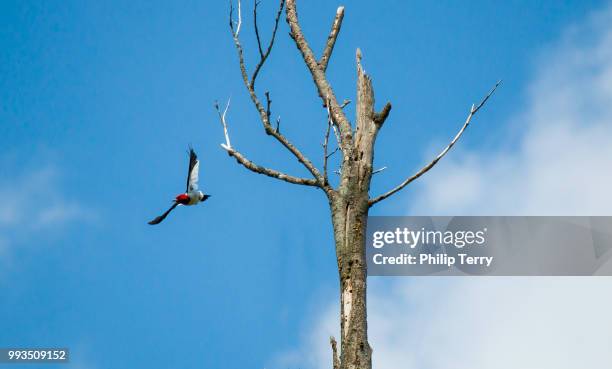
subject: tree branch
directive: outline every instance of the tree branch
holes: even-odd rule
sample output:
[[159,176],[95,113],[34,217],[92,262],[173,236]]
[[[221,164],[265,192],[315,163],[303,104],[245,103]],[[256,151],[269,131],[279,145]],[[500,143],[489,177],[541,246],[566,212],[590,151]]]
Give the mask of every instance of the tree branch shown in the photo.
[[[328,159],[340,149],[339,144],[340,146],[339,138],[335,127],[329,114],[329,107],[328,112],[327,128],[323,144],[324,153],[323,162],[323,172],[324,182],[328,185],[328,171],[327,169]],[[338,145],[332,152],[328,154],[328,147],[330,132],[333,126],[333,128],[338,141]]]
[[319,63],[320,68],[325,72],[339,33],[340,31],[344,15],[344,6],[339,6],[337,11],[330,33],[327,40],[326,45]]
[[278,129],[274,129],[268,122],[265,127],[266,133],[274,137],[278,141],[294,155],[299,162],[303,164],[320,183],[323,186],[325,186],[323,177],[316,167],[312,163],[309,159],[298,150],[285,136],[280,133]]
[[408,178],[399,185],[391,190],[369,201],[369,207],[385,199],[398,192],[431,169],[444,157],[460,138],[470,123],[475,114],[481,109],[496,90],[502,81],[499,81],[490,91],[478,105],[472,105],[470,112],[465,122],[459,131],[450,143],[450,144],[445,147],[435,159],[412,176]]
[[273,35],[264,56],[257,65],[254,75],[249,82],[244,56],[244,52],[238,36],[239,26],[242,22],[240,18],[240,0],[238,0],[238,17],[236,30],[234,30],[232,17],[233,11],[233,6],[230,10],[230,26],[234,42],[239,58],[239,65],[244,85],[249,93],[250,97],[258,112],[266,133],[272,136],[293,154],[297,159],[301,163],[308,169],[323,189],[325,186],[323,177],[316,167],[312,163],[309,159],[304,156],[289,140],[276,129],[273,128],[270,122],[270,107],[271,101],[268,92],[266,96],[268,107],[264,107],[254,90],[254,84],[257,73],[266,60],[272,48],[281,13],[286,0],[280,0],[279,12],[277,13]]
[[315,179],[303,178],[292,176],[273,169],[267,168],[254,163],[232,147],[230,141],[228,130],[228,126],[226,118],[226,115],[230,105],[229,99],[228,102],[223,112],[221,112],[219,105],[215,102],[215,108],[218,112],[219,118],[224,130],[225,142],[221,144],[221,147],[227,151],[229,156],[234,157],[238,163],[242,165],[246,168],[256,173],[261,174],[294,184],[306,185],[307,186],[321,187],[319,181]]
[[276,16],[273,30],[271,38],[265,53],[263,51],[260,38],[259,33],[257,22],[257,5],[260,3],[256,0],[255,0],[254,11],[254,25],[260,56],[260,61],[256,66],[251,79],[250,85],[253,90],[254,88],[256,79],[261,69],[265,63],[272,49],[277,31],[280,18],[286,0],[281,0],[278,11]]
[[231,102],[231,98],[230,97],[222,114],[221,111],[219,107],[218,102],[215,102],[215,109],[217,110],[219,117],[220,121],[222,124],[224,132],[225,139],[225,143],[226,147],[231,148],[231,144],[228,131],[226,120],[226,115],[229,108]]
[[382,126],[387,118],[391,110],[392,106],[390,102],[387,102],[385,106],[383,108],[381,112],[377,113],[375,113],[373,118],[375,123],[380,126]]
[[373,175],[380,173],[387,169],[387,167],[385,166],[381,168],[373,171],[372,174]]
[[229,14],[230,19],[229,23],[232,33],[233,36],[237,38],[239,34],[242,22],[241,13],[241,4],[240,0],[238,0],[237,8],[238,14],[238,19],[236,22],[236,29],[234,29],[233,14],[233,5],[231,1],[231,0],[230,1],[230,16]]
[[332,348],[333,362],[333,369],[339,369],[340,367],[340,361],[337,350],[337,343],[334,337],[330,335],[330,343]]
[[321,187],[319,183],[316,179],[302,178],[288,175],[276,170],[267,168],[256,164],[251,161],[245,157],[240,153],[232,148],[226,147],[224,143],[220,145],[228,152],[228,154],[236,159],[238,163],[242,164],[245,167],[253,172],[275,178],[289,183],[302,185],[316,187]]
[[328,121],[327,128],[323,144],[323,152],[324,150],[323,159],[323,172],[324,182],[328,184],[328,177],[327,164],[329,156],[328,155],[328,145],[330,132],[332,124],[328,118]]
[[269,121],[271,114],[271,107],[272,101],[270,97],[270,93],[267,91],[265,92],[266,102],[266,114],[268,121]]
[[261,1],[255,0],[254,1],[254,12],[253,10],[254,23],[255,33],[258,46],[258,50],[261,58],[263,59],[264,55],[264,54],[259,33],[259,30],[257,22],[257,8],[260,2]]
[[[327,104],[328,122],[331,126],[335,135],[338,148],[342,149],[341,148],[342,145],[340,135],[338,131],[337,127],[333,120],[331,109],[330,110],[329,104]],[[345,100],[341,106],[341,108],[343,108],[350,103],[350,100]]]
[[329,103],[333,121],[338,127],[340,131],[341,143],[343,150],[348,154],[351,149],[353,139],[351,125],[339,104],[329,83],[326,78],[323,70],[316,59],[313,52],[305,38],[299,24],[295,4],[295,0],[287,0],[286,7],[287,22],[291,30],[290,34],[300,52],[301,52],[303,59],[310,72],[324,106]]

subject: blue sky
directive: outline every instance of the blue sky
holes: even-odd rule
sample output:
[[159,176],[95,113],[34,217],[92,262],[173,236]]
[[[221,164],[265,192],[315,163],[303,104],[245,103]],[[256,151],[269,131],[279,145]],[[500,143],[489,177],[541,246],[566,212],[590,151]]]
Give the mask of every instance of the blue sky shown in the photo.
[[[0,346],[69,346],[72,350],[74,368],[140,367],[155,368],[238,368],[271,366],[277,353],[298,345],[320,307],[336,297],[337,276],[327,204],[322,192],[257,176],[236,165],[218,145],[224,140],[212,103],[232,98],[229,120],[233,145],[255,161],[299,175],[307,174],[280,146],[265,135],[240,80],[236,56],[227,25],[227,2],[52,2],[4,1],[0,7],[0,151]],[[362,0],[345,3],[347,15],[327,73],[339,99],[354,97],[355,47],[362,48],[365,68],[373,77],[378,104],[391,100],[395,106],[377,142],[376,163],[389,168],[375,178],[371,193],[381,193],[414,171],[455,134],[471,106],[501,77],[505,84],[462,139],[458,153],[476,151],[486,155],[502,146],[510,153],[521,152],[521,142],[513,139],[523,106],[531,106],[534,76],[560,54],[549,51],[567,31],[607,5],[602,1],[523,1],[387,1],[375,6]],[[258,83],[259,92],[271,91],[274,116],[282,116],[281,130],[319,164],[326,117],[306,69],[282,22],[275,47]],[[192,144],[201,157],[201,184],[213,197],[203,206],[175,211],[159,228],[146,225],[184,186],[187,144]],[[321,50],[338,3],[311,0],[298,5],[302,26],[314,50]],[[396,215],[429,211],[419,195],[438,198],[434,189],[409,189],[373,209],[373,215]],[[245,19],[242,37],[250,67],[257,61],[248,2],[243,4]],[[264,0],[260,8],[260,24],[267,40],[276,3]],[[376,280],[373,290],[386,288],[388,282]],[[476,211],[470,207],[456,206],[451,211]],[[463,172],[462,162],[450,169]],[[450,211],[440,205],[431,211]]]

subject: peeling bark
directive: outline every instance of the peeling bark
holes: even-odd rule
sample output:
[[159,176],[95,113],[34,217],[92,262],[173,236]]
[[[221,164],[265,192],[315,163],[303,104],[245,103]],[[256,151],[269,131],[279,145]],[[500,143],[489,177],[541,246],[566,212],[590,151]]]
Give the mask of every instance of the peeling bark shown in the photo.
[[372,174],[372,165],[374,157],[374,145],[381,123],[376,118],[374,107],[375,100],[371,80],[366,74],[361,66],[361,52],[357,50],[357,102],[356,107],[357,115],[355,138],[351,157],[345,157],[341,170],[342,176],[340,186],[330,198],[330,205],[333,223],[340,284],[340,300],[341,346],[340,369],[368,369],[372,367],[372,350],[368,341],[367,328],[367,267],[365,255],[365,242],[368,212],[369,190]]

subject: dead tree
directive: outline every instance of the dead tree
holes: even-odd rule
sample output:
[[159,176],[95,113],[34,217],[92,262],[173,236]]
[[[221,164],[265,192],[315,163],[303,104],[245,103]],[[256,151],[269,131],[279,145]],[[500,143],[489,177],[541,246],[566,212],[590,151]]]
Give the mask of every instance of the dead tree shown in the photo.
[[[386,103],[380,111],[376,110],[371,78],[364,71],[361,64],[362,55],[358,48],[356,54],[357,78],[357,95],[355,125],[351,124],[344,110],[349,101],[339,102],[326,75],[326,70],[342,25],[345,7],[338,8],[324,49],[320,57],[316,57],[305,37],[299,24],[295,0],[280,0],[270,40],[266,45],[262,44],[257,21],[257,0],[253,11],[255,32],[260,59],[250,75],[247,70],[242,45],[239,38],[242,25],[242,10],[239,0],[236,9],[230,7],[230,26],[233,39],[238,55],[240,72],[245,86],[257,111],[265,133],[271,136],[287,149],[310,173],[310,177],[302,178],[256,164],[231,145],[228,129],[227,114],[229,102],[223,111],[216,105],[224,131],[225,141],[221,146],[240,164],[253,172],[291,183],[318,188],[327,196],[331,212],[340,284],[340,307],[341,348],[339,357],[335,338],[330,338],[333,355],[333,369],[371,368],[371,348],[368,341],[367,330],[366,281],[367,275],[365,255],[366,222],[370,207],[398,192],[432,168],[457,142],[476,114],[484,105],[497,87],[499,82],[480,103],[472,106],[465,122],[457,134],[435,159],[391,190],[378,196],[370,197],[369,191],[372,175],[377,172],[373,166],[375,141],[391,110],[391,103]],[[271,101],[269,92],[264,93],[264,100],[257,94],[255,86],[257,78],[271,52],[284,8],[291,36],[309,71],[328,116],[326,124],[323,145],[323,165],[320,171],[279,129],[280,121],[271,122]],[[332,186],[328,178],[328,160],[336,151],[341,155],[338,186]],[[338,147],[330,153],[328,149],[331,131]]]

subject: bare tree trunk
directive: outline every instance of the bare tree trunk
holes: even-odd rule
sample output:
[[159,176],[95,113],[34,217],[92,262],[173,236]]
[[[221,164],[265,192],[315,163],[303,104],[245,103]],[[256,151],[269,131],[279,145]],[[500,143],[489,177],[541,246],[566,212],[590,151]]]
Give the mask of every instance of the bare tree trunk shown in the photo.
[[[260,59],[250,77],[247,71],[242,45],[239,38],[242,23],[241,4],[238,0],[236,21],[233,16],[234,8],[230,7],[230,27],[238,55],[240,70],[244,84],[258,113],[265,132],[287,149],[311,174],[310,178],[298,177],[256,164],[231,145],[226,117],[230,101],[223,112],[216,103],[226,142],[220,145],[240,164],[251,171],[287,182],[321,189],[327,196],[331,211],[340,284],[341,353],[338,358],[336,339],[330,338],[334,369],[372,369],[372,352],[367,333],[367,265],[365,255],[365,243],[368,212],[370,207],[398,192],[435,166],[438,161],[447,154],[469,125],[473,117],[483,106],[496,89],[499,82],[478,105],[473,105],[465,122],[454,138],[435,159],[391,190],[373,198],[368,195],[373,174],[382,170],[373,171],[374,149],[376,138],[391,110],[391,104],[387,103],[379,113],[375,111],[374,93],[371,80],[361,67],[361,51],[357,48],[357,88],[356,121],[353,127],[343,110],[348,102],[339,104],[326,74],[326,70],[342,25],[345,7],[339,6],[321,57],[317,58],[307,42],[298,20],[295,0],[280,0],[271,37],[267,47],[263,47],[257,23],[257,12],[258,0],[254,2],[254,25]],[[311,75],[319,96],[328,113],[328,123],[323,145],[323,168],[322,172],[279,130],[280,118],[276,120],[276,128],[271,121],[271,101],[269,92],[265,92],[265,107],[255,89],[256,79],[271,51],[284,5],[290,34]],[[327,170],[328,158],[337,151],[342,155],[339,183],[335,189],[329,182]],[[338,148],[331,153],[327,153],[331,127],[335,133]]]
[[340,303],[341,347],[340,368],[345,369],[361,368],[368,369],[372,367],[371,358],[372,351],[368,341],[367,330],[367,265],[365,257],[365,241],[369,203],[369,190],[373,169],[373,149],[377,134],[384,121],[374,110],[374,95],[370,78],[364,72],[360,64],[361,54],[357,50],[357,79],[356,130],[352,157],[344,156],[341,172],[341,183],[337,191],[329,196],[331,210],[340,283]]
[[340,313],[341,345],[340,368],[371,368],[371,348],[368,341],[367,330],[367,294],[366,285],[367,272],[365,256],[365,233],[367,217],[367,197],[361,196],[343,196],[337,193],[330,202],[332,213],[340,286]]

